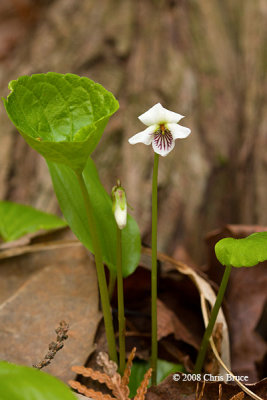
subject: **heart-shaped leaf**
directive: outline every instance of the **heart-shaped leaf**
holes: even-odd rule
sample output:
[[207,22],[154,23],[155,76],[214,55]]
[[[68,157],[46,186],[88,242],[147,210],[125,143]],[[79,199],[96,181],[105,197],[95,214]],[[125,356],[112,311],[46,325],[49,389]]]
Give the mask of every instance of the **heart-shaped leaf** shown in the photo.
[[239,239],[229,238],[225,238],[216,243],[215,248],[216,257],[222,265],[228,266],[239,267],[250,267],[256,265],[260,262],[267,260],[267,232],[261,232],[257,233],[254,233],[249,236],[245,238]]
[[28,206],[16,203],[5,201],[0,201],[0,237],[5,241],[10,241],[15,240],[21,237],[26,234],[36,232],[41,229],[49,230],[52,229],[56,229],[67,225],[65,221],[58,217],[54,215],[46,213]]
[[0,399],[5,400],[75,400],[76,398],[68,387],[60,381],[54,377],[36,369],[23,366],[20,366],[1,361],[0,364]]
[[[86,212],[80,188],[74,172],[68,167],[64,165],[49,162],[48,164],[54,187],[62,212],[72,230],[80,241],[93,253],[93,250]],[[109,269],[116,273],[116,242],[117,238],[116,231],[117,227],[112,210],[112,201],[101,183],[95,166],[93,160],[89,157],[88,161],[84,170],[83,174],[92,205],[93,210],[101,243],[103,259]],[[139,229],[135,220],[128,214],[127,221],[127,226],[122,231],[122,254],[123,274],[124,278],[134,272],[139,262],[141,251],[141,242]]]
[[100,139],[104,129],[111,115],[115,113],[119,106],[114,96],[100,85],[87,78],[71,74],[62,75],[58,73],[50,72],[46,74],[37,74],[30,76],[23,76],[9,83],[9,88],[11,92],[6,99],[3,99],[8,116],[29,145],[50,161],[66,164],[75,170],[83,171],[88,156],[92,153]]

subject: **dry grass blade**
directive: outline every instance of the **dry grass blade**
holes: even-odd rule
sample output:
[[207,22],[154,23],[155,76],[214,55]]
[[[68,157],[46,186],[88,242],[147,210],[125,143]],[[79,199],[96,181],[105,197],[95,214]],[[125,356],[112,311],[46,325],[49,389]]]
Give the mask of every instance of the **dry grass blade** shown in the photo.
[[202,400],[203,398],[205,386],[206,382],[204,381],[202,385],[201,391],[199,395],[198,394],[199,386],[199,382],[197,383],[196,394],[196,400]]
[[122,385],[124,386],[128,386],[129,382],[129,380],[131,373],[132,363],[135,356],[136,350],[136,348],[134,347],[131,352],[127,361],[127,362],[123,377],[122,378]]
[[198,400],[199,384],[199,382],[197,382],[197,384],[195,394],[195,400]]
[[135,400],[144,400],[145,398],[146,393],[148,388],[149,381],[151,377],[152,373],[152,368],[150,368],[146,373],[142,382],[140,386],[137,390],[137,393],[134,399]]
[[[223,367],[227,372],[228,374],[232,376],[233,380],[241,387],[243,391],[249,395],[249,396],[255,400],[264,400],[264,399],[260,397],[253,392],[247,387],[240,382],[235,376],[227,367],[223,362],[219,355],[215,345],[212,336],[210,339],[210,344],[213,352],[218,361]],[[206,308],[206,318],[208,318],[207,315],[208,315],[208,311]],[[205,319],[205,315],[204,313],[204,317]]]
[[117,400],[111,396],[107,394],[102,394],[101,392],[97,392],[92,389],[88,389],[87,387],[76,381],[71,380],[71,381],[68,382],[70,386],[71,387],[76,390],[81,394],[85,395],[85,396],[93,398],[95,400]]
[[110,376],[104,373],[102,373],[99,371],[93,370],[93,369],[80,366],[73,366],[72,369],[72,371],[85,377],[89,377],[94,380],[98,381],[98,382],[106,384],[107,387],[112,390],[114,389],[114,384]]
[[222,384],[219,384],[219,395],[218,400],[221,400],[222,398]]

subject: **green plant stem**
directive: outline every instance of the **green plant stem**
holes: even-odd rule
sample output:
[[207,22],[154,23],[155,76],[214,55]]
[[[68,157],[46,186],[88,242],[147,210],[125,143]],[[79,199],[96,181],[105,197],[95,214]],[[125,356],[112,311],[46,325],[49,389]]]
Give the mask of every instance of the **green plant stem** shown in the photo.
[[152,378],[152,385],[156,385],[157,381],[157,360],[158,354],[157,331],[157,189],[158,173],[159,155],[155,152],[154,159],[153,175],[152,190],[152,260],[151,283],[151,321],[152,325],[151,338],[151,356]]
[[109,297],[110,301],[111,301],[114,291],[116,283],[116,278],[117,280],[116,274],[115,274],[111,271],[110,270],[109,279],[109,283],[108,287]]
[[121,238],[122,232],[117,226],[117,284],[118,306],[118,312],[119,334],[119,351],[120,355],[119,366],[119,371],[122,376],[125,369],[125,326],[124,303],[123,285],[122,264],[122,243]]
[[113,327],[112,316],[107,286],[103,262],[102,259],[102,253],[99,238],[97,232],[96,225],[89,196],[84,180],[82,173],[76,173],[76,174],[81,190],[85,205],[91,237],[94,251],[97,274],[103,313],[106,333],[108,345],[109,356],[112,361],[118,362],[116,348],[115,336]]
[[227,266],[224,273],[218,293],[214,306],[212,309],[208,325],[205,331],[200,348],[197,358],[194,370],[194,373],[197,374],[201,372],[203,365],[207,349],[209,342],[217,317],[219,310],[221,306],[224,295],[230,275],[232,267],[231,266]]

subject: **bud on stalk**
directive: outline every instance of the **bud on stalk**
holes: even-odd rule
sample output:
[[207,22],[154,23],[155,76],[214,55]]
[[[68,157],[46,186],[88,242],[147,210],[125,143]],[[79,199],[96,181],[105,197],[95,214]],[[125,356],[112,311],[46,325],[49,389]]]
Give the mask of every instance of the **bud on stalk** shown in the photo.
[[117,185],[113,187],[111,196],[112,196],[113,207],[113,211],[114,215],[118,228],[122,230],[126,226],[127,222],[127,204],[125,191],[121,184],[120,180],[117,180]]

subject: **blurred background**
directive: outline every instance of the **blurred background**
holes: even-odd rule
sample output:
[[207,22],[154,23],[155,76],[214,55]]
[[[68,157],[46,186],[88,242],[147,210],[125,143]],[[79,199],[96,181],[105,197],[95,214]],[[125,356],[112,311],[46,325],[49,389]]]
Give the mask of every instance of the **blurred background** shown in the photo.
[[[128,201],[140,227],[144,244],[150,244],[151,217],[151,180],[153,160],[152,148],[139,144],[135,146],[128,145],[128,138],[144,128],[136,117],[159,101],[166,108],[187,116],[180,123],[191,128],[192,133],[187,140],[177,140],[175,149],[168,157],[160,159],[159,185],[159,249],[184,260],[189,257],[197,263],[203,263],[206,258],[203,239],[208,232],[227,223],[267,225],[267,197],[266,173],[267,169],[266,94],[266,60],[267,2],[261,0],[100,0],[0,0],[0,89],[2,97],[8,95],[8,82],[21,75],[52,71],[64,73],[70,72],[91,78],[113,92],[120,102],[120,110],[113,116],[93,157],[98,167],[101,178],[108,192],[119,177],[127,190]],[[29,204],[49,212],[60,212],[44,160],[25,143],[9,121],[1,102],[0,109],[0,198]]]

